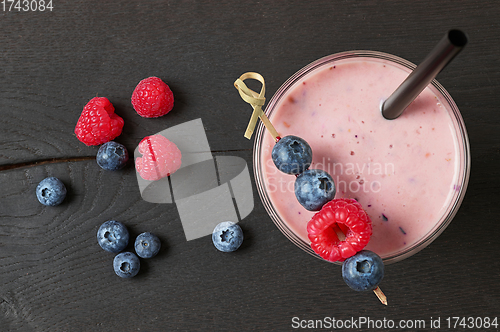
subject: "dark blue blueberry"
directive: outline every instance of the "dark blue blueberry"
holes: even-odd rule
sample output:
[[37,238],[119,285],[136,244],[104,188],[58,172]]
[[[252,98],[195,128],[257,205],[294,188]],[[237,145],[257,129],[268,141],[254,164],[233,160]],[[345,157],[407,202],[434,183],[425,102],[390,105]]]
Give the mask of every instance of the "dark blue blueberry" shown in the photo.
[[112,141],[105,143],[99,148],[96,158],[98,165],[102,168],[106,170],[118,170],[123,168],[126,164],[129,158],[128,152],[126,148],[121,144]]
[[336,191],[334,180],[328,173],[322,170],[311,169],[305,171],[297,177],[294,185],[295,195],[300,204],[309,211],[319,211],[324,205],[335,197]]
[[272,152],[272,159],[277,168],[281,171],[288,174],[300,174],[310,167],[312,160],[312,151],[307,142],[299,137],[290,135],[282,138],[274,145]]
[[342,266],[342,276],[347,285],[354,290],[359,291],[371,290],[375,289],[384,277],[384,265],[381,257],[372,251],[363,250],[345,260]]
[[218,224],[215,228],[212,235],[212,239],[213,243],[217,249],[223,252],[231,252],[237,250],[243,242],[243,232],[240,226],[233,222],[229,221],[225,221]]
[[66,196],[67,192],[66,188],[62,181],[57,178],[53,177],[48,177],[41,181],[38,185],[36,189],[36,194],[38,199],[41,204],[49,206],[55,206],[61,204]]
[[109,252],[116,253],[120,252],[128,245],[129,237],[129,233],[126,227],[121,223],[117,221],[111,220],[112,221],[107,221],[101,225],[97,233],[97,239],[100,246],[105,250]]
[[129,278],[133,277],[137,275],[140,269],[140,261],[138,257],[134,253],[128,252],[124,252],[115,256],[113,263],[114,270],[116,274],[120,277],[125,278]]
[[134,247],[136,252],[139,257],[144,258],[150,258],[156,256],[161,248],[161,244],[159,238],[151,233],[147,232],[139,235],[136,239]]

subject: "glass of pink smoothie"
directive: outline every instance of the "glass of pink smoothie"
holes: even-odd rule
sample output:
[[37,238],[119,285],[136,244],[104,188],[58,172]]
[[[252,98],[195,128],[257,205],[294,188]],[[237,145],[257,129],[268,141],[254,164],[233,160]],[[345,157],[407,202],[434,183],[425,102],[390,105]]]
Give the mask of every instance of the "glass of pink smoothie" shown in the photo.
[[[373,222],[373,234],[366,248],[379,254],[387,265],[411,256],[427,246],[447,227],[457,212],[465,194],[470,172],[470,150],[465,125],[456,105],[444,88],[435,80],[422,92],[400,117],[394,120],[384,120],[380,110],[381,105],[416,66],[408,61],[392,55],[373,51],[351,51],[327,56],[308,65],[289,78],[277,91],[266,107],[266,113],[281,136],[296,135],[306,140],[312,148],[314,158],[310,169],[324,169],[334,178],[337,191],[335,198],[354,198],[363,206]],[[281,173],[271,160],[271,151],[275,142],[261,123],[257,130],[254,146],[254,173],[260,197],[273,222],[290,240],[305,251],[321,259],[310,247],[306,226],[313,215],[299,204],[294,194],[294,176]]]

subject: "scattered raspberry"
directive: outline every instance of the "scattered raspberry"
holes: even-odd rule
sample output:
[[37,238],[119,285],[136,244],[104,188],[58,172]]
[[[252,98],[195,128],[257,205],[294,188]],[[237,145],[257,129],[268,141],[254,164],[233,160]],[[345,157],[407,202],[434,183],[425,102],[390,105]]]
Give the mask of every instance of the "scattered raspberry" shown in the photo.
[[[319,255],[326,260],[331,261],[342,261],[352,256],[363,249],[368,243],[372,233],[372,228],[371,221],[369,217],[356,200],[352,199],[334,199],[324,205],[322,209],[314,215],[307,225],[308,236],[311,241],[311,248]],[[339,239],[338,233],[345,233],[345,239]]]
[[152,118],[163,116],[172,110],[174,102],[173,94],[168,85],[159,78],[155,77],[150,77],[141,81],[136,87],[132,95],[131,101],[134,108],[141,117]]
[[163,136],[159,135],[152,135],[144,138],[139,144],[139,152],[143,156],[136,159],[136,169],[142,178],[146,180],[153,181],[158,180],[171,174],[178,170],[181,165],[181,153],[176,145]]
[[112,140],[121,134],[124,123],[123,119],[114,113],[114,108],[107,98],[101,97],[95,97],[86,104],[83,110],[75,128],[75,133],[78,139],[83,143],[89,146],[102,144]]

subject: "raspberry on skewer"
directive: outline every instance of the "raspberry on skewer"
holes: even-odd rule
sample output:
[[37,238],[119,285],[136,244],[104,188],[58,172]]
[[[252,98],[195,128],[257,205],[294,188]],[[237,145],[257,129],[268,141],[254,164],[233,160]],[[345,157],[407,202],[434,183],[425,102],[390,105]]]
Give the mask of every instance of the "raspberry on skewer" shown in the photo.
[[[324,205],[322,209],[314,215],[307,225],[308,237],[311,242],[311,248],[324,259],[332,262],[339,261],[343,261],[360,251],[367,245],[372,233],[372,225],[369,217],[356,200],[340,198],[332,200]],[[339,230],[346,236],[342,239],[339,238]]]

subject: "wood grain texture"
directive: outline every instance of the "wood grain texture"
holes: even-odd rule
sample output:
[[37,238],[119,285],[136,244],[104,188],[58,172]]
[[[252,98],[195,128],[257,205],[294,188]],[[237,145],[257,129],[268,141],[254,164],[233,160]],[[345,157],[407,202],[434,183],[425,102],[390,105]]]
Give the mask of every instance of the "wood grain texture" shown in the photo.
[[[456,316],[487,317],[500,316],[499,208],[500,120],[500,47],[498,43],[500,7],[496,1],[389,1],[193,1],[76,1],[54,1],[54,12],[34,13],[0,12],[0,187],[0,331],[244,331],[292,330],[292,318],[309,319],[365,317],[397,320],[426,320]],[[386,276],[381,285],[390,305],[382,306],[373,294],[352,292],[342,281],[340,267],[317,260],[291,244],[271,222],[254,188],[255,209],[241,224],[246,238],[242,248],[233,254],[221,254],[213,247],[210,236],[186,242],[175,204],[152,204],[141,200],[132,163],[121,172],[104,172],[92,159],[98,148],[83,146],[72,133],[83,106],[95,95],[108,97],[125,121],[124,131],[117,140],[132,151],[143,137],[187,121],[202,118],[213,154],[243,156],[252,171],[252,142],[242,138],[252,109],[240,99],[232,83],[245,71],[257,71],[266,78],[268,100],[287,78],[310,62],[331,53],[356,49],[369,49],[392,53],[418,64],[448,29],[458,27],[467,32],[470,45],[437,77],[459,105],[469,133],[472,156],[471,180],[463,205],[446,231],[425,250],[406,260],[386,267]],[[113,255],[100,250],[95,235],[101,223],[112,218],[123,222],[130,228],[132,238],[145,230],[158,234],[164,247],[156,258],[144,261],[140,274],[131,280],[120,280],[112,270]],[[169,83],[176,97],[174,111],[160,119],[140,119],[129,102],[133,90],[138,81],[154,74]],[[63,205],[51,208],[38,204],[34,192],[37,183],[46,176],[58,176],[70,190]]]

